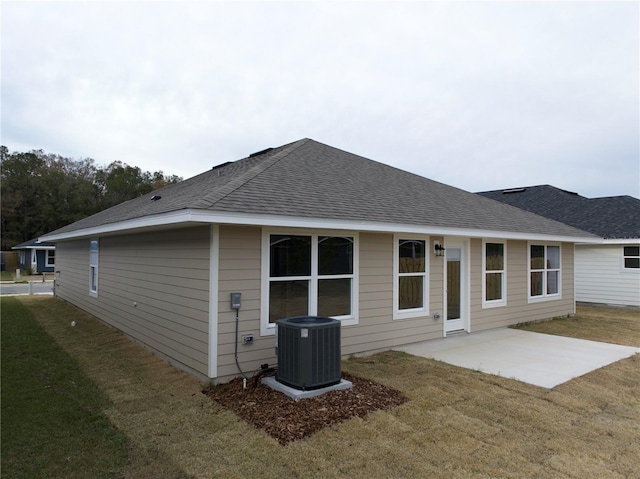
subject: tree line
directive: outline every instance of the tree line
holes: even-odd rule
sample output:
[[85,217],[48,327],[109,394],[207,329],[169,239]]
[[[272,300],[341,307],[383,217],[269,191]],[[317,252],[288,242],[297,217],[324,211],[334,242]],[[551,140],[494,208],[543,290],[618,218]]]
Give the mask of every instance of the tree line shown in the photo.
[[1,249],[5,251],[18,244],[32,239],[127,200],[140,196],[167,185],[181,181],[182,177],[165,175],[162,171],[149,172],[116,160],[107,166],[98,166],[93,159],[87,158],[76,160],[38,150],[26,152],[10,152],[6,146],[0,146],[1,191],[0,196]]

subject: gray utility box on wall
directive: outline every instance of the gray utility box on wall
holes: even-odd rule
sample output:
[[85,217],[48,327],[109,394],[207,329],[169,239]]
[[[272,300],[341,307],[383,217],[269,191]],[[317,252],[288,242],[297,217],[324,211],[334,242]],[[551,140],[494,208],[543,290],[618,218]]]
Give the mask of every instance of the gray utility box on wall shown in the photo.
[[276,344],[278,367],[276,374],[276,381],[296,389],[305,390],[317,389],[340,383],[341,377],[341,340],[340,321],[326,317],[301,316],[276,320]]

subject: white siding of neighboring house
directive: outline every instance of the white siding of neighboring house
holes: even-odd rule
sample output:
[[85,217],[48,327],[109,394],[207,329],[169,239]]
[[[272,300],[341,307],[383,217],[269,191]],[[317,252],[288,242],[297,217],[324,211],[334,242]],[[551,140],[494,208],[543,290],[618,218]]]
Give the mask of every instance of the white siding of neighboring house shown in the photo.
[[203,378],[207,376],[209,311],[209,227],[199,227],[130,235],[99,238],[98,293],[94,298],[89,291],[89,256],[90,238],[57,243],[56,266],[56,296],[72,303],[160,354],[171,363]]
[[576,300],[581,302],[600,303],[617,305],[640,306],[640,270],[624,270],[623,265],[623,245],[575,245],[576,259],[575,269],[576,275]]

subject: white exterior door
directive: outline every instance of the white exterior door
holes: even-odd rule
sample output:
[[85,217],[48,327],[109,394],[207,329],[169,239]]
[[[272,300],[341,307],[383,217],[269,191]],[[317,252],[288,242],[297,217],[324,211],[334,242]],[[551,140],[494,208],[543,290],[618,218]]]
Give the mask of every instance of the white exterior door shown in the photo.
[[31,252],[31,269],[33,274],[36,274],[37,272],[37,253],[35,249],[32,249]]
[[460,331],[469,331],[469,277],[468,242],[458,239],[445,239],[444,297],[445,312],[444,317],[444,336],[448,333]]

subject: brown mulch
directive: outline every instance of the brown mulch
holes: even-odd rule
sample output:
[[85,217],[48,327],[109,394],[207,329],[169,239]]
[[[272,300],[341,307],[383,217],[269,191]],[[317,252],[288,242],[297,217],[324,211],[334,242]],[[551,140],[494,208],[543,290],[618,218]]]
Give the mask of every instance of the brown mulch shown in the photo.
[[253,378],[247,382],[247,390],[243,389],[242,378],[237,378],[228,383],[206,388],[202,392],[226,408],[234,412],[247,422],[265,431],[283,445],[307,437],[324,428],[336,424],[353,417],[365,417],[369,412],[392,409],[408,400],[397,390],[343,372],[342,377],[352,382],[354,387],[347,390],[333,391],[314,397],[296,401],[282,393],[262,384],[254,388]]

